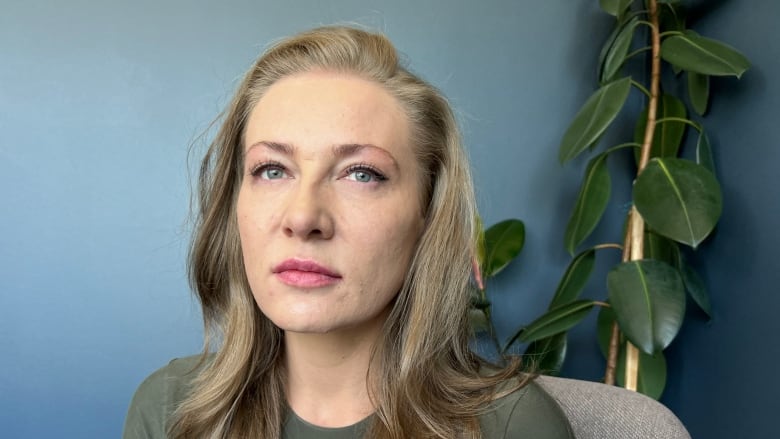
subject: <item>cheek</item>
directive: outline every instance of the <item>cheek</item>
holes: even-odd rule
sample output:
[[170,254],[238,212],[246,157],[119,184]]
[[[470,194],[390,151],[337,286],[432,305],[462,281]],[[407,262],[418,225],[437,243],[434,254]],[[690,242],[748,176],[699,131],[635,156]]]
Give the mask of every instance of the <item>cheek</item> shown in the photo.
[[252,237],[255,229],[253,226],[253,222],[250,217],[244,209],[238,208],[236,213],[237,217],[237,221],[240,244],[242,249],[242,253],[245,259],[247,258],[248,254],[251,250],[251,243],[254,241]]
[[266,200],[262,199],[248,191],[242,191],[238,198],[236,208],[236,215],[238,223],[238,227],[242,243],[251,245],[254,240],[251,238],[266,233],[268,229],[278,219],[277,209],[272,208],[270,203]]
[[250,216],[248,210],[248,201],[245,194],[243,188],[239,193],[239,195],[236,204],[236,216],[239,233],[241,237],[242,243],[243,243],[245,233],[247,232],[248,228],[247,224],[249,220]]
[[236,209],[236,213],[240,244],[248,278],[252,277],[253,268],[262,256],[263,246],[260,244],[267,241],[263,237],[266,233],[266,229],[269,223],[269,219],[263,217],[263,210],[252,204],[244,202],[240,196]]
[[[402,282],[408,270],[411,259],[415,251],[422,228],[422,222],[417,218],[406,218],[401,221],[396,221],[400,218],[389,215],[384,217],[379,217],[372,221],[366,221],[360,229],[361,233],[355,237],[356,249],[353,253],[353,260],[368,265],[369,274],[393,279],[398,282]],[[391,218],[395,221],[387,221]]]

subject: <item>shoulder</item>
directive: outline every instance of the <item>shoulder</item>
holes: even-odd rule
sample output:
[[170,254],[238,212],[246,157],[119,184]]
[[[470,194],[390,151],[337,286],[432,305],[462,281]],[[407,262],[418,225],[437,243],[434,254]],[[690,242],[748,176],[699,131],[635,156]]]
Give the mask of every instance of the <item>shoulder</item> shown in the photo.
[[552,397],[540,386],[533,380],[524,386],[492,402],[487,412],[480,416],[480,423],[484,439],[522,438],[547,439],[573,439],[574,437],[566,415]]
[[148,439],[165,438],[169,420],[172,414],[178,406],[187,396],[193,379],[197,374],[197,368],[201,359],[201,355],[175,359],[170,362],[147,377],[139,386],[132,399],[125,422],[123,439]]

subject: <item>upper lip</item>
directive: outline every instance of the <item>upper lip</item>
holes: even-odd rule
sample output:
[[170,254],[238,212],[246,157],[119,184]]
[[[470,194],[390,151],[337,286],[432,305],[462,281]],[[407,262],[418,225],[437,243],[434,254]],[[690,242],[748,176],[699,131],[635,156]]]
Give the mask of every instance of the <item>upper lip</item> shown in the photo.
[[322,265],[313,260],[296,258],[290,258],[273,267],[273,273],[278,273],[292,270],[317,273],[332,277],[342,277],[337,272]]

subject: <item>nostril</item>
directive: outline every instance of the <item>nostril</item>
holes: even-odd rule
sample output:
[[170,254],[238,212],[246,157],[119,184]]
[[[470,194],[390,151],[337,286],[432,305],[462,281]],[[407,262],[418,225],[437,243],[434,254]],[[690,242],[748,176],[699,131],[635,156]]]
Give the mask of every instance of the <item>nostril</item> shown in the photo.
[[288,227],[283,227],[283,233],[288,237],[300,236],[305,238],[306,237],[324,237],[325,235],[324,231],[320,228],[308,228],[302,227],[298,229],[294,227]]
[[302,197],[286,209],[281,220],[282,233],[289,238],[297,237],[301,239],[328,239],[332,233],[333,226],[331,216],[327,209],[319,203],[313,203],[310,197]]

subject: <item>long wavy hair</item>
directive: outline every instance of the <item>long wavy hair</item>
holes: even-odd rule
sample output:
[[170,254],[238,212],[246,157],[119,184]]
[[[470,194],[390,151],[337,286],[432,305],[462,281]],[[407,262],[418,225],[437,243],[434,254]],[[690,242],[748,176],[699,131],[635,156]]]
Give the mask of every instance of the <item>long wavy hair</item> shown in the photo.
[[[203,358],[188,397],[176,410],[169,431],[172,438],[280,438],[286,409],[283,334],[256,306],[246,276],[237,226],[236,202],[242,177],[242,145],[247,119],[255,104],[275,82],[289,75],[317,70],[350,74],[376,82],[398,100],[410,121],[413,148],[423,171],[422,200],[425,226],[407,274],[372,353],[375,367],[370,373],[369,394],[376,410],[365,437],[396,439],[419,438],[481,438],[478,417],[496,394],[496,385],[518,375],[517,361],[486,375],[484,363],[469,350],[470,328],[469,320],[470,278],[477,233],[475,198],[467,159],[463,150],[455,117],[442,93],[404,68],[393,45],[383,36],[355,28],[338,26],[314,29],[280,41],[265,52],[249,70],[223,116],[222,125],[203,160],[199,177],[198,217],[189,262],[190,280],[202,305],[206,336]],[[215,354],[209,354],[212,344],[218,344]],[[510,388],[524,384],[521,378]]]

